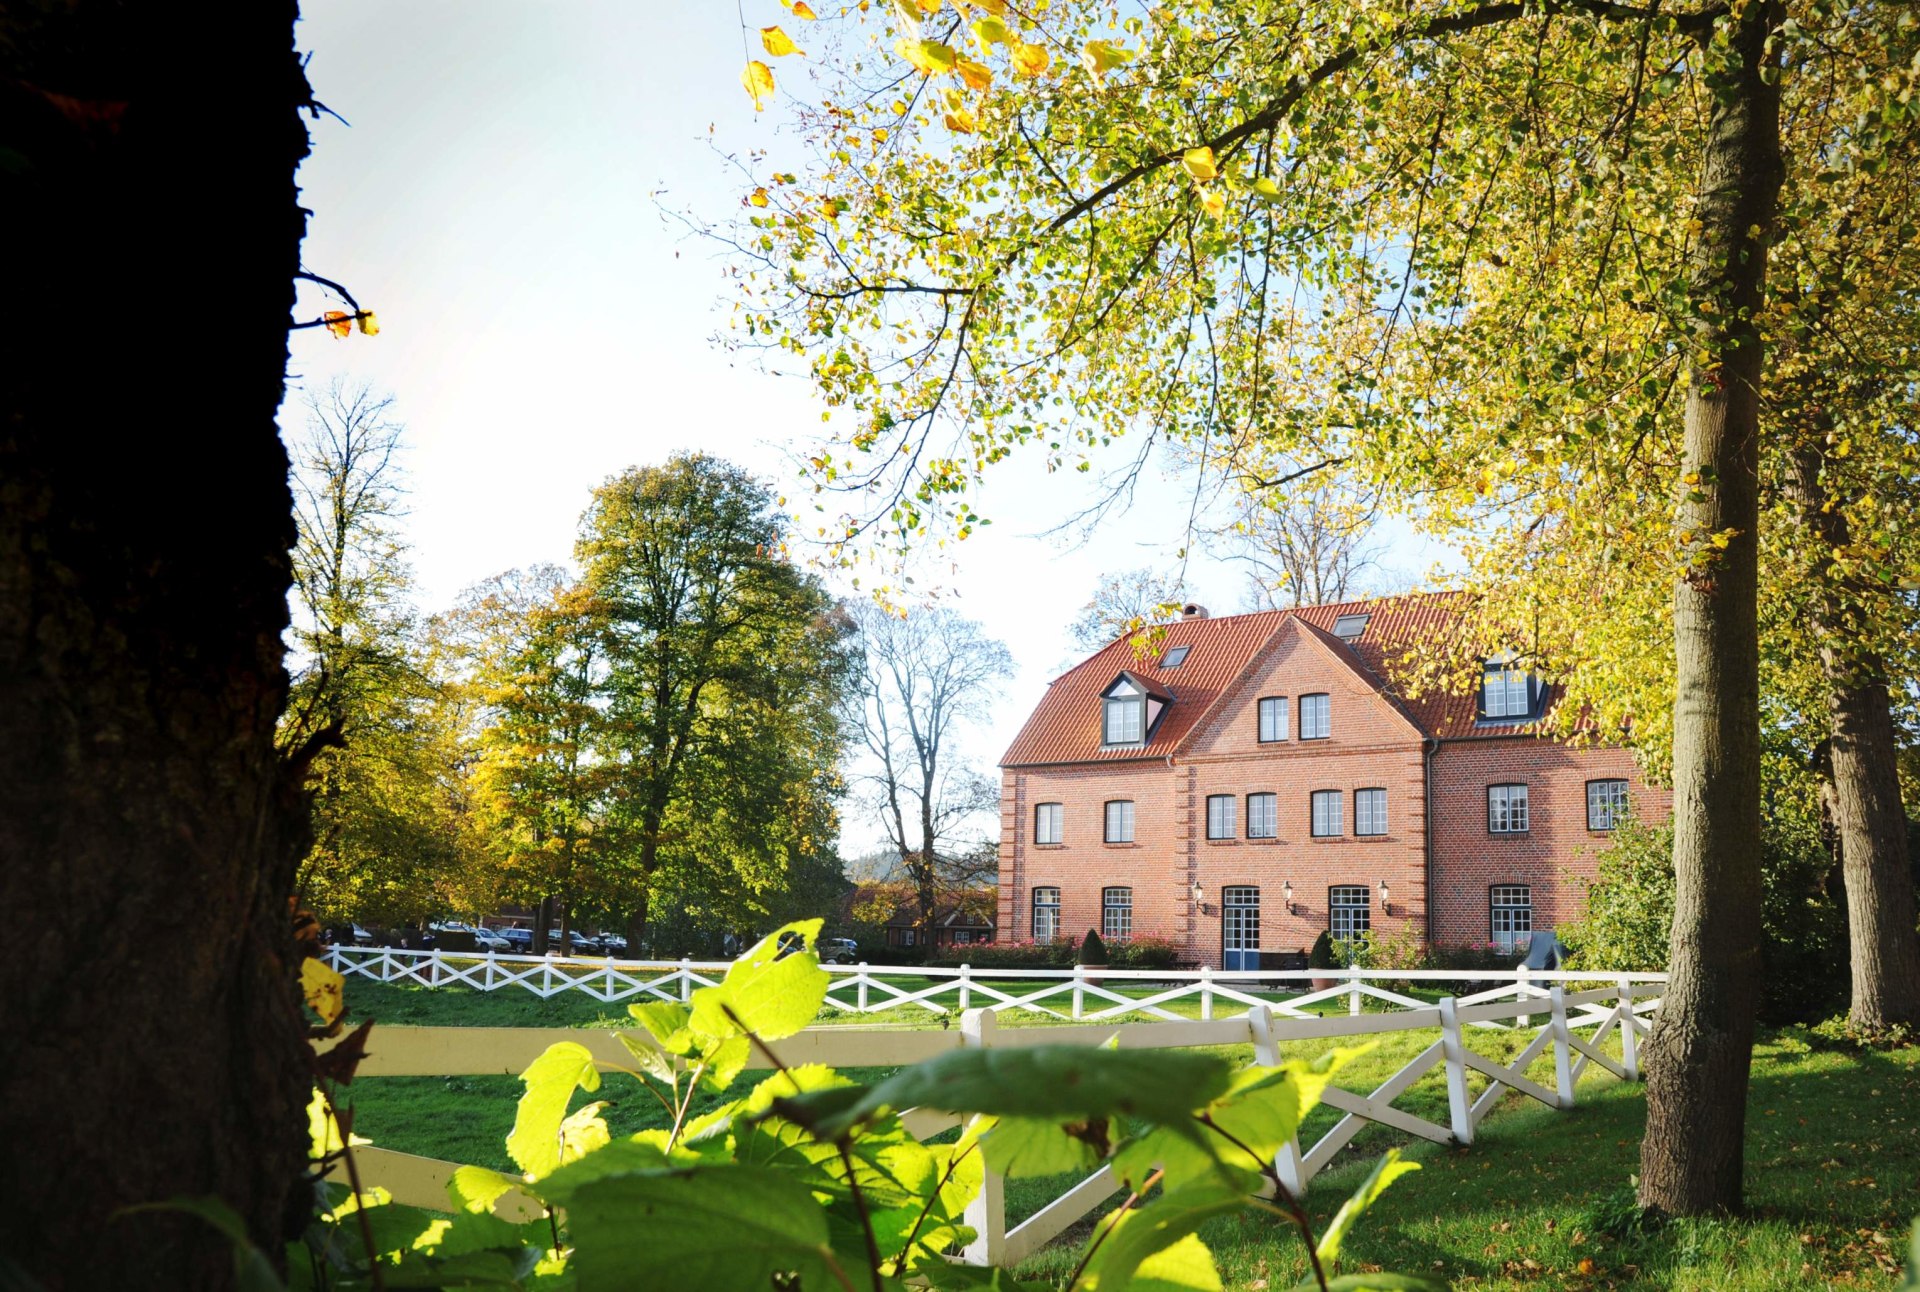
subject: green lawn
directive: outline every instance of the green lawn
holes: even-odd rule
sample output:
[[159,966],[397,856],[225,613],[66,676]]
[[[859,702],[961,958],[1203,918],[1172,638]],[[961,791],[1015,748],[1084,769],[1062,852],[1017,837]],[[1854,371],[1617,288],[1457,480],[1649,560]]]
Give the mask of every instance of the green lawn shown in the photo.
[[[1583,1288],[1780,1289],[1889,1287],[1913,1213],[1920,1212],[1920,1050],[1858,1056],[1808,1050],[1798,1033],[1781,1033],[1756,1049],[1748,1162],[1753,1216],[1737,1222],[1677,1224],[1655,1234],[1621,1230],[1645,1116],[1640,1089],[1590,1071],[1573,1112],[1555,1113],[1511,1093],[1466,1151],[1418,1143],[1410,1151],[1425,1169],[1399,1182],[1348,1244],[1347,1268],[1379,1267],[1444,1275],[1460,1288]],[[501,1168],[510,1167],[502,1149],[520,1087],[512,1077],[363,1078],[351,1087],[357,1131],[387,1148]],[[393,1024],[481,1026],[627,1026],[626,1010],[569,993],[544,1001],[526,992],[430,991],[352,978],[347,995],[355,1014]],[[1235,1289],[1287,1288],[1305,1271],[1292,1235],[1252,1215],[1218,1222],[1204,1233]],[[1322,1226],[1379,1151],[1407,1137],[1371,1124],[1333,1168],[1316,1178],[1307,1202]],[[1346,1070],[1341,1086],[1369,1090],[1430,1043],[1433,1032],[1388,1035]],[[617,1074],[593,1098],[614,1100],[606,1115],[616,1134],[663,1124],[660,1105]],[[1400,1108],[1445,1124],[1445,1091],[1438,1068],[1396,1101]],[[1059,1194],[1066,1181],[1014,1181],[1007,1189],[1011,1224]],[[821,1021],[939,1025],[935,1016],[911,1007],[876,1016],[829,1015]],[[1029,1262],[1031,1275],[1062,1274],[1071,1266],[1071,1249],[1058,1243]],[[1472,1046],[1492,1058],[1510,1058],[1520,1043],[1506,1033],[1474,1032]],[[1321,1109],[1309,1123],[1302,1143],[1311,1143],[1335,1118]],[[1284,1047],[1290,1058],[1328,1048],[1317,1041]],[[1551,1058],[1534,1065],[1533,1077],[1551,1086]],[[1053,1022],[1035,1014],[1003,1025]]]

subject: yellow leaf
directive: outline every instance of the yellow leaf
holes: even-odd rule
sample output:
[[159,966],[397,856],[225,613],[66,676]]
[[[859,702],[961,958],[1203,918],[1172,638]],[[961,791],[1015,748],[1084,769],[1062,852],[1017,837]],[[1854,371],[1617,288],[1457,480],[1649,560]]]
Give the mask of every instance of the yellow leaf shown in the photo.
[[795,54],[804,54],[778,25],[761,28],[760,34],[763,46],[770,56],[779,57]]
[[971,31],[975,39],[984,50],[995,44],[1013,44],[1015,39],[1012,30],[1004,20],[996,16],[989,15],[981,18],[971,24]]
[[764,208],[770,204],[770,199],[765,187],[757,187],[749,196],[747,200],[753,206]]
[[962,58],[956,61],[956,70],[969,88],[976,90],[986,90],[991,86],[992,73],[988,66]]
[[323,314],[327,329],[337,338],[345,338],[351,334],[353,327],[352,317],[346,311],[330,310]]
[[817,16],[805,0],[794,0],[791,6],[791,11],[796,17],[810,21],[815,20]]
[[749,63],[741,76],[741,84],[753,99],[756,111],[763,110],[766,100],[772,96],[775,88],[774,75],[765,63],[756,60]]
[[947,127],[954,132],[971,134],[975,132],[976,124],[974,115],[965,108],[944,114],[944,121]]
[[364,335],[372,336],[378,334],[379,328],[377,317],[372,311],[362,311],[357,321],[360,332]]
[[1254,193],[1267,200],[1277,200],[1280,196],[1280,190],[1275,181],[1268,177],[1263,176],[1255,180],[1251,186]]
[[885,127],[875,128],[872,132],[872,140],[877,145],[885,143],[889,137],[889,132]]
[[1183,165],[1188,174],[1196,181],[1211,181],[1217,177],[1218,171],[1213,150],[1206,145],[1184,151]]
[[1002,17],[1006,14],[1007,8],[1005,0],[972,0],[978,7],[985,10],[992,15]]
[[952,48],[944,43],[927,40],[910,41],[903,38],[896,42],[895,50],[912,65],[924,74],[933,75],[952,70],[958,60],[958,56]]
[[1221,218],[1225,211],[1225,195],[1218,190],[1211,188],[1205,188],[1200,191],[1199,200],[1203,210],[1210,216],[1216,219]]
[[344,1011],[344,977],[317,958],[309,958],[303,961],[300,975],[303,996],[308,1006],[330,1027]]
[[1047,70],[1049,63],[1049,55],[1045,48],[1039,45],[1021,42],[1015,45],[1012,50],[1012,61],[1016,72],[1025,77],[1034,77],[1042,74]]
[[1137,57],[1137,52],[1120,47],[1104,40],[1095,40],[1087,42],[1082,55],[1082,62],[1097,80],[1103,80],[1107,72]]
[[918,6],[923,13],[931,15],[939,12],[942,5],[942,0],[917,0]]

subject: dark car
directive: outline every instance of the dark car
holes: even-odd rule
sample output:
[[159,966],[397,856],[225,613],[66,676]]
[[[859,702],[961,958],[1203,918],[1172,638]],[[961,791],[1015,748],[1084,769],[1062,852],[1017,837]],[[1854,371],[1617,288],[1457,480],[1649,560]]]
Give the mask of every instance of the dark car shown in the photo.
[[532,932],[529,928],[510,927],[499,930],[499,935],[509,943],[516,954],[527,954],[531,952]]

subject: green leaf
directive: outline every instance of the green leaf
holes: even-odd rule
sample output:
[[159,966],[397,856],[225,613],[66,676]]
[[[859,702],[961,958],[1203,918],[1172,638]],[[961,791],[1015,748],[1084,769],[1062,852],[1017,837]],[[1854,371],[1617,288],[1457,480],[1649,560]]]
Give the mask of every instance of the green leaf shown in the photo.
[[383,1272],[383,1285],[389,1289],[481,1289],[485,1288],[522,1289],[541,1261],[542,1251],[536,1245],[512,1250],[490,1250],[469,1252],[444,1257],[431,1254],[411,1254],[399,1267]]
[[[720,984],[693,992],[690,1028],[695,1034],[718,1040],[750,1033],[765,1041],[776,1041],[802,1030],[817,1017],[831,978],[820,966],[814,948],[823,920],[814,919],[790,923],[775,931],[735,961]],[[804,949],[788,949],[796,938]]]
[[779,1275],[797,1275],[805,1288],[830,1285],[827,1218],[807,1188],[776,1173],[734,1165],[698,1169],[631,1173],[603,1179],[579,1188],[568,1208],[569,1232],[577,1250],[570,1267],[577,1274],[579,1292],[627,1292],[650,1281],[644,1272],[669,1273],[673,1285],[708,1292],[764,1292]]
[[1222,1292],[1223,1285],[1211,1252],[1196,1234],[1189,1234],[1142,1261],[1127,1284],[1134,1292]]
[[853,1099],[838,1089],[778,1102],[775,1111],[829,1139],[837,1138],[859,1122],[887,1108],[926,1107],[950,1112],[1081,1121],[1125,1115],[1192,1132],[1191,1112],[1225,1092],[1231,1080],[1227,1061],[1209,1054],[1055,1046],[955,1050],[905,1069]]
[[1920,1219],[1914,1225],[1904,1277],[1900,1286],[1900,1292],[1920,1292]]
[[519,1182],[501,1173],[477,1166],[464,1165],[457,1168],[448,1183],[447,1190],[457,1212],[489,1213],[501,1197],[519,1186]]
[[[563,1166],[524,1187],[543,1202],[554,1207],[568,1206],[578,1189],[604,1178],[637,1172],[664,1170],[677,1163],[667,1149],[667,1131],[656,1129],[640,1132]],[[690,1157],[685,1164],[692,1165]]]
[[[1209,1189],[1169,1190],[1154,1201],[1096,1225],[1093,1243],[1105,1229],[1110,1231],[1088,1261],[1078,1288],[1083,1292],[1116,1292],[1127,1287],[1143,1262],[1190,1237],[1201,1224],[1215,1216],[1233,1214],[1244,1206],[1240,1198],[1224,1197]],[[1166,1277],[1182,1277],[1181,1270],[1196,1274],[1195,1262],[1176,1257],[1168,1264]],[[1219,1289],[1218,1275],[1208,1259],[1207,1268],[1213,1278],[1212,1289]],[[1175,1282],[1172,1287],[1205,1287],[1205,1283],[1183,1284]]]
[[627,1033],[620,1033],[619,1039],[624,1048],[633,1056],[640,1072],[657,1080],[670,1088],[675,1088],[677,1081],[677,1073],[668,1052],[661,1043],[651,1038],[643,1039]]
[[674,1054],[687,1055],[693,1052],[694,1044],[688,1030],[690,1011],[684,1006],[670,1002],[653,1001],[628,1005],[629,1014],[665,1049]]
[[1330,1265],[1337,1261],[1343,1241],[1359,1218],[1384,1192],[1392,1183],[1403,1175],[1421,1168],[1418,1163],[1402,1159],[1398,1148],[1386,1152],[1366,1179],[1335,1215],[1318,1243],[1317,1252],[1323,1265]]
[[596,1090],[601,1082],[590,1051],[575,1042],[560,1042],[550,1047],[520,1075],[526,1090],[519,1102],[514,1126],[506,1141],[507,1152],[524,1173],[536,1179],[551,1172],[561,1164],[561,1129],[574,1089]]
[[738,1035],[719,1042],[704,1057],[705,1067],[701,1074],[700,1083],[707,1090],[718,1093],[730,1087],[744,1069],[751,1052],[751,1043],[745,1035]]
[[1008,1178],[1036,1177],[1073,1172],[1084,1174],[1104,1161],[1113,1139],[1111,1124],[1106,1118],[1077,1123],[1028,1118],[1002,1118],[980,1140],[987,1165]]

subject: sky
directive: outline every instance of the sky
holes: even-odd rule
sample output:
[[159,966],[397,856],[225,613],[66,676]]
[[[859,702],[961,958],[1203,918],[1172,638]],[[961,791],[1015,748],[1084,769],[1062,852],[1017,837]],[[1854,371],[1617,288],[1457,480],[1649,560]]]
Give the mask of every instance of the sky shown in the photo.
[[[737,7],[705,0],[307,0],[298,34],[316,97],[336,114],[312,123],[313,152],[298,176],[310,217],[304,267],[343,284],[380,317],[380,335],[336,340],[318,329],[294,333],[286,426],[299,423],[301,395],[341,376],[390,394],[405,432],[411,552],[419,604],[428,611],[448,605],[461,589],[505,569],[567,560],[589,489],[614,473],[695,448],[738,462],[797,499],[791,452],[821,434],[821,405],[805,380],[768,374],[714,342],[724,326],[722,263],[716,247],[686,233],[675,212],[722,220],[736,211],[744,192],[721,150],[782,149],[780,99],[757,116],[737,80],[745,56]],[[915,570],[915,587],[935,592],[1009,646],[1018,671],[964,751],[983,766],[995,763],[1052,678],[1074,661],[1066,629],[1105,571],[1178,564],[1193,485],[1170,464],[1155,464],[1133,507],[1076,543],[1046,535],[1092,496],[1090,477],[1048,473],[1018,454],[987,480],[978,509],[995,523]],[[1187,563],[1187,597],[1224,614],[1241,608],[1245,579],[1238,567],[1199,554]],[[1426,568],[1437,554],[1399,528],[1384,532],[1385,563],[1406,577]],[[842,844],[858,851],[875,837],[866,822],[849,820]],[[304,317],[329,306],[316,290],[303,295]],[[787,58],[782,77],[804,75]]]

